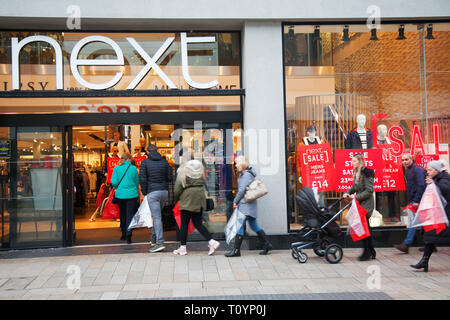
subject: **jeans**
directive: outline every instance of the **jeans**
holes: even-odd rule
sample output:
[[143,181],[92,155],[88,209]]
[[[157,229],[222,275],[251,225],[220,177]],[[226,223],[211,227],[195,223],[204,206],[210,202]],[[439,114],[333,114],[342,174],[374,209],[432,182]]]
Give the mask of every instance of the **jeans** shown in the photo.
[[416,232],[416,228],[409,228],[408,231],[407,235],[404,241],[405,244],[409,246],[411,246],[414,240],[415,234]]
[[248,216],[246,216],[243,223],[241,227],[237,232],[238,235],[243,236],[244,234],[244,230],[246,223],[247,222],[248,222],[251,229],[256,233],[262,230],[262,228],[260,228],[255,218]]
[[182,246],[186,245],[187,239],[188,229],[188,225],[191,218],[194,226],[207,241],[211,240],[212,238],[211,234],[207,229],[202,223],[202,212],[193,212],[185,210],[181,210],[180,213],[181,218],[180,235],[180,241]]
[[158,190],[156,191],[150,192],[147,196],[149,206],[153,220],[153,224],[151,240],[156,243],[160,244],[164,242],[163,235],[163,229],[161,212],[168,199],[168,190]]
[[128,231],[128,226],[129,226],[131,222],[133,217],[137,211],[138,207],[138,198],[134,198],[132,199],[117,199],[118,201],[118,205],[120,213],[120,227],[122,232],[122,236],[131,236],[132,234],[132,230]]

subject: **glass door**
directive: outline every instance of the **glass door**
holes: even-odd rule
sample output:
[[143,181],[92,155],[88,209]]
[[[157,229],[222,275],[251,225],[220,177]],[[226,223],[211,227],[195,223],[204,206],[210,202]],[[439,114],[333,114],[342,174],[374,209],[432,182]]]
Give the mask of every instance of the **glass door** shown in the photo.
[[63,237],[63,170],[62,166],[63,152],[63,137],[61,127],[4,127],[0,133],[0,139],[2,144],[0,164],[1,180],[0,193],[1,205],[1,235],[2,247],[11,248],[31,247],[51,245],[61,245]]

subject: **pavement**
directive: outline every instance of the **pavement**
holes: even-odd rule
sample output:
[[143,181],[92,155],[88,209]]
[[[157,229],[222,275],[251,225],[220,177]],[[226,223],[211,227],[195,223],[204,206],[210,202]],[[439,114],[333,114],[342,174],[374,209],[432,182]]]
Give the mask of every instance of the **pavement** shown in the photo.
[[357,261],[362,249],[344,248],[344,257],[339,264],[330,264],[323,258],[316,256],[312,250],[304,250],[308,255],[308,261],[302,264],[292,258],[290,250],[275,250],[264,256],[258,254],[258,250],[242,250],[241,257],[228,258],[223,255],[227,249],[223,242],[215,255],[207,256],[207,242],[187,243],[188,256],[175,256],[172,252],[178,244],[168,242],[166,252],[148,253],[148,244],[80,247],[49,249],[0,251],[0,300],[120,300],[124,299],[197,300],[388,300],[450,300],[450,247],[439,248],[431,257],[429,272],[417,271],[408,265],[418,263],[422,255],[417,248],[411,248],[409,254],[403,254],[393,248],[377,248],[377,259],[363,262]]

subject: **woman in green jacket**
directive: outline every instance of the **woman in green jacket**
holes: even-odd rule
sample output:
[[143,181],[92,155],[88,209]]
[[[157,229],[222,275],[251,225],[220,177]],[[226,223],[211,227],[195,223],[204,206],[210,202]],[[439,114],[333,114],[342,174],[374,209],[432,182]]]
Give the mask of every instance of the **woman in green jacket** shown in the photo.
[[210,233],[202,223],[202,213],[206,208],[205,184],[204,169],[202,163],[197,160],[190,160],[185,165],[181,165],[177,172],[177,177],[174,189],[175,197],[179,199],[179,205],[181,221],[180,230],[180,240],[181,244],[179,249],[174,250],[173,253],[177,255],[187,255],[186,245],[189,221],[192,219],[194,227],[200,232],[205,239],[209,241],[208,245],[209,249],[208,255],[212,255],[219,246],[219,242],[213,239]]
[[[374,209],[374,171],[365,167],[365,161],[363,156],[359,153],[354,155],[352,159],[354,184],[343,196],[350,199],[356,198],[360,205],[367,211],[366,218],[370,234],[372,234],[369,221],[370,218]],[[360,261],[364,261],[376,258],[376,252],[373,245],[372,236],[362,239],[364,249],[363,253],[359,258]]]
[[133,163],[133,159],[130,153],[124,153],[121,158],[118,165],[114,169],[111,180],[112,187],[116,188],[115,197],[117,199],[120,213],[120,226],[122,233],[121,241],[127,239],[127,243],[131,243],[132,231],[127,229],[133,217],[137,211],[139,195],[138,190],[139,185],[138,180],[138,172],[136,167]]

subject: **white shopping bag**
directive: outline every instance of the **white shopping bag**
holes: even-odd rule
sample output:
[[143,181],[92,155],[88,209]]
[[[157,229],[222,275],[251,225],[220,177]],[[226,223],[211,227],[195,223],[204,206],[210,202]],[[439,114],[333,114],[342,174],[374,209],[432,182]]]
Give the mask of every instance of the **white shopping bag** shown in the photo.
[[236,208],[233,213],[229,220],[225,229],[226,240],[227,244],[230,244],[231,242],[235,237],[237,233],[237,232],[242,226],[245,220],[245,215]]
[[128,225],[128,230],[134,229],[137,228],[144,228],[142,227],[152,228],[153,224],[150,208],[149,208],[147,196],[145,196],[137,212],[134,216],[129,226]]

